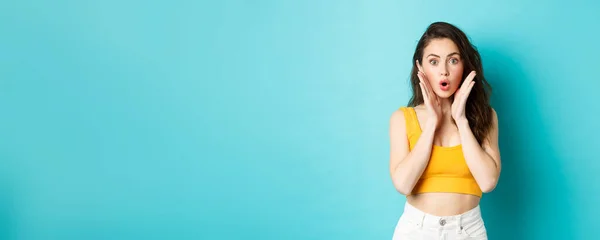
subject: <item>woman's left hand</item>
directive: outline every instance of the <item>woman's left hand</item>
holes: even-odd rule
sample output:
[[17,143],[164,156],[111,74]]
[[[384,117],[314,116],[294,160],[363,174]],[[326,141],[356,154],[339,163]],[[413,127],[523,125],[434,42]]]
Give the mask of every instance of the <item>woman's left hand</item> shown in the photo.
[[471,71],[471,73],[466,77],[461,86],[455,93],[454,100],[451,107],[451,113],[454,120],[456,122],[462,121],[467,119],[465,113],[465,108],[467,100],[470,94],[470,92],[475,83],[473,80],[476,75],[476,71]]

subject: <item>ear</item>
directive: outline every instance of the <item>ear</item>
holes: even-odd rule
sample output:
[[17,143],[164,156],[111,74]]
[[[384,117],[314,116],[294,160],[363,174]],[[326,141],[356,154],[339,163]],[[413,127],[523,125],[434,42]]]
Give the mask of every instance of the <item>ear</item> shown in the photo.
[[415,63],[419,71],[424,73],[423,69],[418,59],[417,61],[416,59]]

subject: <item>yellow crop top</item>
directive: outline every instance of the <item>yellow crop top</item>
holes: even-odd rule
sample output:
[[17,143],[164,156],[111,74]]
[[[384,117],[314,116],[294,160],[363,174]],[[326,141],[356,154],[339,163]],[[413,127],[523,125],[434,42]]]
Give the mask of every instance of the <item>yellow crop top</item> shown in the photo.
[[[413,195],[418,193],[433,192],[448,192],[470,194],[482,197],[482,191],[472,175],[466,163],[462,150],[462,145],[446,147],[433,145],[430,159],[428,164],[420,178],[409,195]],[[420,136],[421,130],[415,110],[411,107],[402,107],[400,108],[405,114],[407,134],[410,146],[410,150],[412,150]]]

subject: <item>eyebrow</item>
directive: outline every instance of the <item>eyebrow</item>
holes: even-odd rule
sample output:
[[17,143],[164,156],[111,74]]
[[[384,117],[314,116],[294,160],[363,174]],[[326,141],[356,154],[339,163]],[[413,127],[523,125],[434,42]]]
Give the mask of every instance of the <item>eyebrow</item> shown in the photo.
[[[458,52],[454,52],[449,54],[446,56],[459,55],[459,54]],[[434,57],[440,58],[441,57],[435,54],[429,54],[427,57],[433,56]]]

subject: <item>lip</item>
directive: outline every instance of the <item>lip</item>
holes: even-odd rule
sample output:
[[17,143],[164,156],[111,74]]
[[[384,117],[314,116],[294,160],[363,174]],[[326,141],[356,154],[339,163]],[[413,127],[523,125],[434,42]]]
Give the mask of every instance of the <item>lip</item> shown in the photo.
[[[442,91],[446,91],[450,90],[450,81],[446,79],[442,79],[439,83],[439,86]],[[446,85],[444,86],[441,84],[446,83]]]

